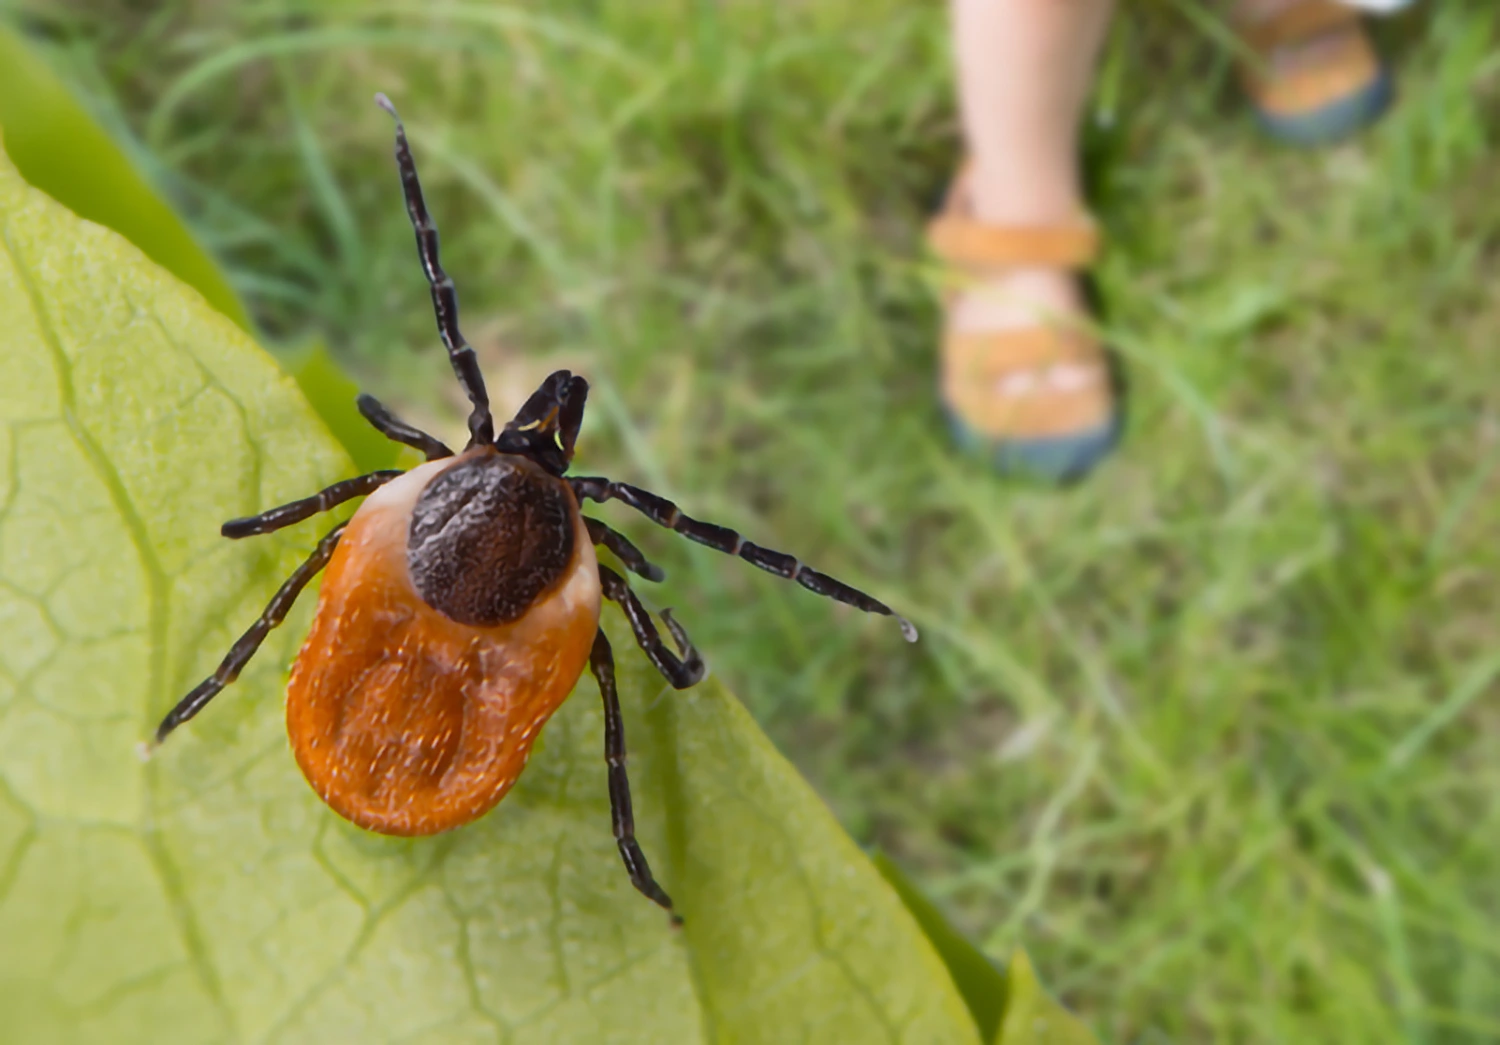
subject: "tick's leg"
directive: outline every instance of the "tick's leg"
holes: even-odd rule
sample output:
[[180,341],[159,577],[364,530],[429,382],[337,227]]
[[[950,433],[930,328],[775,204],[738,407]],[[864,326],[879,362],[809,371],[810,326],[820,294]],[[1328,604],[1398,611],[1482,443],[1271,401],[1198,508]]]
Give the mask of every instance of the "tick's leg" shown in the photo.
[[594,544],[603,546],[615,555],[627,569],[649,580],[658,582],[664,579],[664,572],[657,566],[646,560],[642,552],[631,543],[628,539],[599,520],[583,517],[591,539]]
[[453,456],[453,451],[438,439],[398,419],[372,395],[360,394],[356,401],[359,412],[375,429],[393,441],[412,447],[423,453],[429,461]]
[[407,210],[415,235],[420,261],[429,284],[438,328],[454,371],[472,406],[468,422],[472,445],[488,445],[494,443],[494,428],[487,394],[475,352],[463,337],[458,325],[458,305],[454,283],[440,265],[438,233],[426,207],[414,162],[402,123],[389,99],[383,94],[377,94],[374,101],[394,118],[396,126],[395,153]]
[[327,565],[347,524],[341,523],[326,535],[305,562],[299,566],[276,593],[261,616],[231,648],[214,673],[197,686],[168,713],[156,729],[152,746],[158,745],[176,728],[193,717],[224,688],[235,680],[272,629],[282,622],[298,596],[312,578]]
[[633,486],[596,477],[568,477],[577,498],[599,501],[618,500],[635,509],[657,524],[681,534],[694,541],[730,555],[735,555],[760,568],[783,578],[795,581],[812,592],[853,606],[865,612],[891,616],[898,622],[907,641],[914,642],[919,637],[915,626],[881,602],[834,578],[804,566],[793,556],[761,547],[745,540],[735,530],[687,517],[671,501]]
[[702,680],[705,672],[703,661],[684,630],[670,615],[670,610],[664,610],[661,615],[681,655],[681,660],[666,648],[649,614],[622,577],[603,564],[598,568],[604,597],[621,605],[633,630],[638,644],[659,671],[675,689],[689,688]]
[[646,858],[636,840],[631,795],[627,773],[624,729],[615,680],[612,649],[601,628],[597,633],[590,655],[590,667],[598,683],[604,706],[606,759],[613,831],[622,858],[632,883],[641,893],[671,913],[675,922],[682,921],[673,911],[672,901],[653,877]]
[[331,509],[347,501],[370,493],[404,473],[400,470],[382,470],[334,484],[310,497],[274,508],[255,516],[230,520],[221,525],[221,536],[237,539],[276,531]]

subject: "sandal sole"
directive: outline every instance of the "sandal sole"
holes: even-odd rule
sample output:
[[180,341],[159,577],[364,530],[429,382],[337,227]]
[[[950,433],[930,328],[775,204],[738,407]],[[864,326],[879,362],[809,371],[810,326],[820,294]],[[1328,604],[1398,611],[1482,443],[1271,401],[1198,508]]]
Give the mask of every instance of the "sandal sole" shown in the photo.
[[1123,429],[1123,418],[1117,409],[1108,421],[1097,427],[1066,435],[1002,440],[998,441],[975,432],[946,408],[945,413],[954,441],[965,451],[984,457],[996,471],[1005,476],[1024,476],[1056,483],[1067,483],[1082,479],[1107,457],[1119,443]]
[[1308,147],[1326,145],[1352,135],[1377,121],[1390,106],[1395,96],[1394,80],[1388,69],[1382,68],[1378,76],[1364,87],[1353,93],[1309,112],[1293,115],[1272,114],[1255,106],[1256,122],[1267,135],[1285,144]]

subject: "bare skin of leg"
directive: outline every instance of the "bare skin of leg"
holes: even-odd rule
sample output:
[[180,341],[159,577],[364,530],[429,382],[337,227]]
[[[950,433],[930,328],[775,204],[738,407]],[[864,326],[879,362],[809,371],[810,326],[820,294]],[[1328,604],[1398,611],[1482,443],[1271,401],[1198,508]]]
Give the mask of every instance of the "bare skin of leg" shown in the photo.
[[[1078,162],[1078,131],[1115,0],[952,0],[952,20],[960,109],[970,158],[975,216],[986,225],[1035,227],[1071,223],[1085,213]],[[967,290],[951,304],[954,329],[971,331],[1002,330],[1034,326],[1041,320],[1087,314],[1076,279],[1062,269],[1018,266]]]

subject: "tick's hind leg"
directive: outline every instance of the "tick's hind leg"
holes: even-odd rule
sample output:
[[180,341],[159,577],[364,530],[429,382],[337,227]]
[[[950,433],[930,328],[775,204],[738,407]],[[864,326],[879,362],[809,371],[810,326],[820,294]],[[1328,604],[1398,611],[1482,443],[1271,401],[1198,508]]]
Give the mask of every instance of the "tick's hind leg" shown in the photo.
[[604,547],[614,554],[628,570],[648,580],[658,582],[664,579],[664,572],[659,567],[645,559],[644,554],[625,537],[599,520],[584,517],[584,521],[593,543]]
[[611,646],[602,629],[597,632],[590,656],[590,668],[598,683],[604,705],[605,749],[613,831],[621,856],[633,885],[644,895],[672,914],[673,920],[680,923],[681,919],[673,911],[673,902],[653,877],[647,860],[636,839],[631,795],[626,766],[626,754],[623,721],[616,687]]
[[152,747],[158,745],[175,729],[193,717],[220,692],[237,678],[243,668],[254,655],[271,630],[283,621],[298,596],[315,575],[327,565],[347,524],[341,523],[326,535],[306,561],[296,569],[273,597],[262,615],[240,639],[236,641],[213,674],[197,686],[166,715],[155,731]]
[[664,610],[661,615],[678,648],[681,659],[666,648],[654,623],[623,577],[602,564],[599,568],[602,593],[604,597],[621,605],[631,626],[639,645],[658,670],[675,689],[684,689],[699,683],[705,674],[705,665],[684,629]]
[[423,453],[428,461],[454,456],[453,451],[438,439],[398,419],[373,396],[362,394],[355,400],[359,412],[375,429],[393,441],[409,446]]
[[236,539],[273,532],[329,510],[357,497],[366,495],[405,473],[400,470],[382,470],[333,484],[313,496],[274,508],[254,516],[234,519],[224,523],[221,528],[221,536]]
[[596,477],[568,477],[568,481],[579,499],[589,499],[599,502],[618,500],[635,509],[657,524],[681,534],[696,542],[740,558],[768,572],[796,582],[812,592],[853,606],[867,613],[891,616],[898,622],[907,641],[916,642],[918,635],[916,627],[883,603],[841,581],[803,565],[793,556],[758,546],[746,540],[734,530],[688,517],[671,501],[631,485]]

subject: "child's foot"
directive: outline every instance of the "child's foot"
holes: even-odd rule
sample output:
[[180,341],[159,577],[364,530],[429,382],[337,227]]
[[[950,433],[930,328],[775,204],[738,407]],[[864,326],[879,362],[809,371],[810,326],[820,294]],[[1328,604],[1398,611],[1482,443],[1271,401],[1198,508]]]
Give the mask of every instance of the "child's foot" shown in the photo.
[[1394,93],[1391,76],[1376,54],[1357,10],[1336,0],[1240,0],[1236,17],[1243,40],[1255,56],[1242,62],[1242,79],[1263,128],[1274,138],[1293,144],[1316,145],[1339,139],[1374,122],[1390,104]]
[[929,234],[933,250],[949,267],[955,280],[947,295],[941,388],[944,404],[959,442],[985,453],[1003,472],[1022,472],[1057,481],[1081,476],[1101,460],[1118,440],[1117,410],[1102,347],[1089,331],[1091,319],[1077,273],[1095,258],[1098,232],[1086,217],[1030,228],[986,226],[973,217],[965,177],[961,176]]

